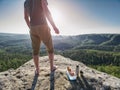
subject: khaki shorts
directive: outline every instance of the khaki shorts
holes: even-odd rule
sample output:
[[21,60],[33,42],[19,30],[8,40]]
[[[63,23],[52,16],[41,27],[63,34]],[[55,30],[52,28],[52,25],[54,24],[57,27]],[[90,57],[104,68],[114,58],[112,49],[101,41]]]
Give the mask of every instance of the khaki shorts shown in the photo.
[[46,25],[39,25],[37,26],[32,26],[30,30],[30,34],[31,38],[33,51],[33,55],[38,55],[39,53],[39,52],[41,41],[44,43],[47,49],[48,53],[53,53],[54,51],[53,46],[52,39],[50,31],[50,28]]

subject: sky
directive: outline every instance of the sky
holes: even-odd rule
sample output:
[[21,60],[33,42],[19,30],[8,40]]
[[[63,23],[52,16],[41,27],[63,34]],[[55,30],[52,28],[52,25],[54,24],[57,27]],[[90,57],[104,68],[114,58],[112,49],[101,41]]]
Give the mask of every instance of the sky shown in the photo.
[[[56,25],[59,29],[60,31],[60,35],[73,35],[88,34],[92,34],[111,33],[120,34],[120,0],[48,0],[48,7],[50,10],[52,14],[54,21]],[[0,0],[0,32],[5,33],[14,33],[25,34],[29,34],[29,30],[25,22],[24,17],[24,1],[26,0]],[[52,35],[56,35],[55,34],[51,26],[50,25]]]

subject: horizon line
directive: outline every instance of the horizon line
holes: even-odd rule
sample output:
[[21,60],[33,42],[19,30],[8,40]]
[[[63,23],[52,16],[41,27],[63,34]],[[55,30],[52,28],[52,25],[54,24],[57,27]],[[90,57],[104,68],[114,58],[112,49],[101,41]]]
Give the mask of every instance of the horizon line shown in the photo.
[[[93,35],[91,34],[95,35],[106,34],[117,34],[115,35],[119,34],[120,34],[120,33],[86,33],[82,34],[70,35],[58,34],[51,35],[53,34],[50,35],[55,36],[73,36],[86,35]],[[29,35],[29,33],[18,33],[6,32],[0,32],[0,34],[8,34],[21,35]]]

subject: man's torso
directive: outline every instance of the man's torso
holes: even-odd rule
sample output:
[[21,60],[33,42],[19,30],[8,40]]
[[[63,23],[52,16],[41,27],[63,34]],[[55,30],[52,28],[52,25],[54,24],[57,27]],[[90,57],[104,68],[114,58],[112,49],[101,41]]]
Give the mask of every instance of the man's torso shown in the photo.
[[24,5],[26,10],[27,10],[30,16],[30,22],[31,26],[41,25],[46,24],[47,24],[47,23],[43,10],[41,2],[41,0],[26,0]]

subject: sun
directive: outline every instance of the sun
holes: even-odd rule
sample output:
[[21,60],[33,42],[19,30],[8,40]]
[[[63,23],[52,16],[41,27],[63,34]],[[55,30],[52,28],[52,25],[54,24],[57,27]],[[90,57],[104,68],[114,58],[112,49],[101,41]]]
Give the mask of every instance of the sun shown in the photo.
[[55,8],[51,8],[51,12],[53,19],[56,23],[60,23],[61,22],[63,18],[62,19],[62,15],[60,11],[61,10],[59,10]]
[[[62,12],[59,8],[55,7],[50,6],[52,7],[49,8],[54,22],[55,22],[55,24],[60,31],[64,24],[62,23],[66,21],[65,20]],[[51,30],[52,35],[56,35],[54,31],[55,30]],[[49,20],[48,22],[49,25],[52,29],[51,23],[50,25]]]

